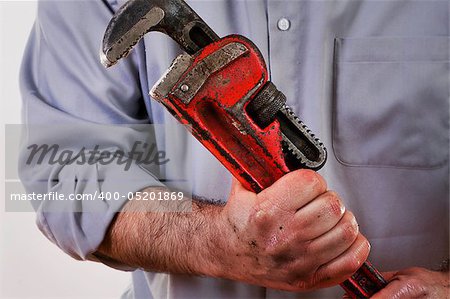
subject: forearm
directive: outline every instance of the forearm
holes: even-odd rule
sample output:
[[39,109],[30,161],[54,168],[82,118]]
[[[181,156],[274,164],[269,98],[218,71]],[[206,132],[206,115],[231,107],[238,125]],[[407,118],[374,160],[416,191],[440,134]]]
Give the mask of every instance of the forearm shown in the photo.
[[[99,248],[98,253],[128,266],[145,269],[146,271],[215,276],[216,271],[214,265],[217,251],[215,242],[220,239],[220,224],[219,217],[222,207],[215,205],[192,200],[192,211],[184,212],[170,212],[155,211],[154,207],[148,206],[156,203],[151,201],[136,201],[132,200],[125,205],[120,213],[116,216]],[[148,192],[162,191],[161,189],[150,188],[143,191]]]
[[233,181],[232,188],[226,204],[224,207],[193,201],[191,212],[146,212],[142,211],[153,201],[132,201],[126,204],[122,212],[117,215],[97,253],[126,265],[151,271],[210,276],[229,279],[276,289],[292,291],[305,291],[334,285],[348,278],[367,258],[369,250],[368,242],[359,232],[353,215],[344,208],[337,194],[326,190],[326,183],[316,172],[305,170],[299,170],[286,175],[274,184],[258,194],[248,191],[238,181]]

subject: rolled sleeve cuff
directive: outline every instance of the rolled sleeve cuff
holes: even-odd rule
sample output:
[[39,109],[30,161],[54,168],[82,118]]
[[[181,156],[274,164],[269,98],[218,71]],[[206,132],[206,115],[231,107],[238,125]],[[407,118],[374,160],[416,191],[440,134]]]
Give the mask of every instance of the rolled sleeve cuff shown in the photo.
[[[126,171],[122,165],[94,165],[88,169],[85,167],[77,170],[73,168],[66,168],[67,172],[61,169],[60,176],[64,176],[64,180],[53,186],[50,191],[66,194],[102,194],[103,199],[88,201],[75,200],[65,203],[64,211],[53,211],[49,205],[56,204],[51,202],[42,203],[37,212],[37,223],[42,232],[53,242],[57,244],[60,248],[75,259],[84,260],[96,260],[119,269],[130,270],[122,265],[114,264],[107,260],[103,260],[98,256],[93,254],[102,242],[107,231],[116,214],[135,192],[150,187],[165,187],[150,171],[133,162]],[[75,171],[77,173],[66,173]]]

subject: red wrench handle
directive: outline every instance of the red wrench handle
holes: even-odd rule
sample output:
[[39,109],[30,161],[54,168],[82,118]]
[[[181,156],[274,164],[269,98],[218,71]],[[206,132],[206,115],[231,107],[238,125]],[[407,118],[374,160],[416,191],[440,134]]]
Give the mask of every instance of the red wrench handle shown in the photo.
[[[162,81],[162,87],[154,88],[156,97],[160,93],[166,95],[160,97],[160,101],[181,123],[190,125],[192,134],[248,189],[258,192],[270,186],[285,174],[302,166],[289,167],[285,160],[282,145],[282,124],[278,119],[265,128],[258,127],[246,110],[247,105],[268,82],[268,75],[264,60],[256,46],[243,36],[227,36],[205,47],[192,57],[192,61],[171,87],[171,92],[166,91],[165,83],[174,79],[169,76]],[[352,298],[368,298],[386,285],[385,279],[367,261],[350,279],[341,284]],[[183,68],[183,57],[171,69],[178,70]],[[225,63],[234,53],[238,53],[234,58]],[[194,88],[198,82],[203,82],[200,87]],[[222,62],[222,67],[218,67],[217,61]],[[207,78],[199,79],[207,72]]]
[[340,284],[351,298],[369,298],[387,285],[387,283],[380,273],[375,269],[369,261],[367,261],[351,276],[352,277]]

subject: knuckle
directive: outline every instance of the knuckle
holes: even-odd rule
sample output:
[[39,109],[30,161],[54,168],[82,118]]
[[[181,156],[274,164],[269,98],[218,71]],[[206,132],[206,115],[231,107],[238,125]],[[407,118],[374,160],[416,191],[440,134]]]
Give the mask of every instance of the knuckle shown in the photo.
[[360,248],[362,249],[360,249],[355,251],[350,254],[346,262],[347,272],[350,274],[354,273],[361,267],[365,260],[366,260],[368,251],[363,249],[366,248],[368,249],[369,244],[368,241],[364,241]]
[[271,220],[271,216],[269,212],[264,208],[259,205],[254,207],[253,211],[250,215],[250,219],[249,220],[250,222],[258,227],[263,227],[267,225]]
[[341,233],[342,233],[342,239],[344,242],[352,244],[356,239],[358,235],[359,231],[359,230],[358,226],[354,217],[352,217],[352,218],[345,222],[343,225]]
[[[368,257],[370,250],[370,246],[371,248],[369,241],[363,237],[364,236],[359,235],[362,239],[361,243],[356,248],[354,252],[354,257],[355,263],[359,264],[360,267],[364,262],[365,262]],[[355,242],[356,244],[360,242],[361,241],[357,240]]]
[[261,238],[265,239],[265,238],[270,232],[273,225],[273,221],[271,215],[267,211],[263,209],[254,210],[249,216],[246,228],[247,233],[252,236],[256,239],[261,239]]
[[352,274],[356,272],[361,266],[363,262],[359,256],[355,254],[354,254],[348,259],[347,264],[347,270],[348,274]]
[[313,175],[312,173],[313,179],[314,177],[313,183],[316,187],[319,190],[324,191],[327,189],[327,185],[325,180],[321,175],[314,171],[312,171]]
[[329,214],[333,216],[338,216],[338,217],[342,215],[344,211],[344,207],[342,202],[337,194],[333,191],[329,191],[326,193],[326,197],[324,210],[325,210],[327,214]]
[[327,185],[325,180],[315,171],[307,169],[301,169],[290,173],[292,174],[289,178],[295,181],[301,180],[310,184],[319,190],[323,192],[327,189]]
[[358,230],[354,227],[351,225],[346,225],[343,229],[341,234],[342,242],[348,246],[349,246],[354,242],[358,235]]
[[371,249],[371,246],[368,240],[364,238],[363,247],[363,252],[362,250],[363,255],[363,259],[367,259],[368,256]]
[[267,211],[261,210],[257,210],[253,215],[253,222],[258,225],[261,224],[263,224],[267,222],[269,218],[266,212]]

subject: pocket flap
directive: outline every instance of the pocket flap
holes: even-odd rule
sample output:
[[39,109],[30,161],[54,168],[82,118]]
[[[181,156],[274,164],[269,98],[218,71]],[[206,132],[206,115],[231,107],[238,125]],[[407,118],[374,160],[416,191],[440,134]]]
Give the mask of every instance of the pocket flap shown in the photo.
[[449,41],[449,37],[387,38],[373,38],[335,39],[334,93],[333,104],[333,149],[336,157],[342,164],[356,166],[427,168],[437,168],[447,163],[449,152]]
[[360,38],[336,38],[335,47],[337,53],[336,57],[338,62],[392,62],[425,61],[429,62],[438,61],[449,61],[449,46],[450,38],[437,36],[439,37],[382,37]]

